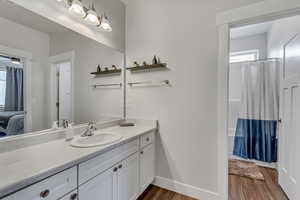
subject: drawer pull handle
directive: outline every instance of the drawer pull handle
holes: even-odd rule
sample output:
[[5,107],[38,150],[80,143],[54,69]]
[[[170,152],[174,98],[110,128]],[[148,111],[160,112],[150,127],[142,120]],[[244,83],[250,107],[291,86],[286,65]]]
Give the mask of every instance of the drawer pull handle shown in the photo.
[[116,172],[118,169],[116,166],[113,170],[113,172]]
[[145,152],[141,151],[140,154],[143,154]]
[[122,163],[121,166],[120,164],[118,168],[121,169],[122,167]]
[[40,193],[40,196],[41,198],[45,198],[50,194],[50,190],[47,189],[43,191]]
[[78,195],[79,194],[75,193],[70,196],[70,200],[76,200]]
[[151,140],[148,138],[146,138],[146,141],[149,142]]

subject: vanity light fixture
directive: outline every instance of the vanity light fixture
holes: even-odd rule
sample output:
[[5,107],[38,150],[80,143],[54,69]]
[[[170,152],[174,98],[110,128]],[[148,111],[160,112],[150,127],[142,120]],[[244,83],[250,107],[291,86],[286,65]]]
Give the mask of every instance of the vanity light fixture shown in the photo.
[[112,28],[110,22],[105,14],[101,15],[101,18],[97,13],[94,4],[92,4],[92,7],[88,8],[87,8],[82,4],[82,0],[54,0],[60,4],[64,2],[66,8],[67,7],[72,14],[83,19],[87,24],[92,25],[97,27],[101,30],[105,32],[111,32],[112,30]]
[[87,12],[87,16],[86,14],[85,20],[88,24],[98,26],[100,23],[98,16],[95,9],[94,4],[92,4],[92,6]]
[[84,18],[86,15],[85,9],[82,4],[81,0],[73,0],[71,3],[71,5],[69,9],[70,12],[79,17]]
[[103,16],[102,14],[101,21],[99,28],[103,31],[107,32],[111,32],[112,30],[112,28],[108,19],[106,15],[104,14]]

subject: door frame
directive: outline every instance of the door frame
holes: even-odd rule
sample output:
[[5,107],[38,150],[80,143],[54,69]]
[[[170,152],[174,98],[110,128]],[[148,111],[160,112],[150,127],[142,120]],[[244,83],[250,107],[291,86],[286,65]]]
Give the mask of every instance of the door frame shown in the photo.
[[219,199],[226,200],[228,199],[228,142],[228,108],[229,102],[228,98],[229,86],[229,66],[230,44],[230,28],[273,20],[291,16],[300,15],[300,0],[280,1],[274,1],[268,0],[224,12],[217,14],[216,21],[218,28],[219,45],[218,54],[218,91],[217,112],[218,116],[217,120],[218,152],[218,189]]
[[26,113],[24,119],[24,131],[29,132],[33,131],[32,130],[32,103],[31,98],[32,100],[31,89],[31,78],[32,58],[32,53],[14,48],[9,47],[1,45],[0,46],[0,54],[2,54],[15,57],[22,59],[21,60],[24,64],[24,86],[25,84],[24,91],[24,112]]
[[75,55],[75,51],[71,51],[63,53],[53,56],[49,57],[50,67],[50,114],[50,118],[49,125],[52,125],[53,122],[56,121],[55,113],[56,109],[54,105],[56,101],[55,97],[56,97],[55,91],[56,93],[56,87],[55,89],[56,83],[55,84],[56,77],[56,67],[58,63],[63,63],[61,62],[69,61],[71,64],[71,113],[71,121],[74,122],[75,115],[74,114],[74,90],[75,92],[74,85],[75,81],[74,80],[74,74]]

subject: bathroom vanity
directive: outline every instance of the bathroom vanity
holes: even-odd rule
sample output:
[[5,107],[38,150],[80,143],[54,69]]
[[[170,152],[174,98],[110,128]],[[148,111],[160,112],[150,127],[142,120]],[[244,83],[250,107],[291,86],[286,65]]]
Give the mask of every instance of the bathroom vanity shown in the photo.
[[[154,179],[155,167],[155,144],[156,122],[137,122],[134,127],[120,127],[116,125],[100,129],[104,133],[115,133],[119,134],[123,137],[116,142],[109,144],[100,146],[85,148],[72,147],[64,138],[56,139],[46,143],[37,144],[11,151],[0,153],[0,199],[7,200],[60,200],[93,200],[97,199],[110,200],[134,200],[151,184]],[[79,128],[77,133],[82,132],[83,128]]]
[[[0,126],[0,200],[134,200],[141,194],[154,179],[155,163],[155,138],[157,127],[157,121],[137,120],[130,120],[136,126],[128,127],[120,127],[123,118],[128,115],[126,111],[126,95],[125,57],[123,26],[115,25],[113,30],[120,34],[109,36],[110,33],[102,33],[100,29],[91,28],[90,24],[83,23],[82,19],[77,20],[65,10],[64,1],[39,1],[39,7],[48,10],[46,16],[35,9],[37,4],[32,1],[0,1],[0,22],[4,31],[0,39],[0,66],[4,66],[2,70],[2,77],[8,77],[7,81],[1,80],[6,87],[1,89],[0,99],[10,99],[1,103],[0,116],[2,120]],[[117,10],[112,13],[125,13],[125,8],[122,2],[112,2],[107,0],[103,2],[95,2],[96,7],[103,8],[110,4]],[[124,18],[120,15],[116,22],[121,23]],[[55,20],[50,16],[59,16],[59,21]],[[10,14],[18,12],[18,18]]]

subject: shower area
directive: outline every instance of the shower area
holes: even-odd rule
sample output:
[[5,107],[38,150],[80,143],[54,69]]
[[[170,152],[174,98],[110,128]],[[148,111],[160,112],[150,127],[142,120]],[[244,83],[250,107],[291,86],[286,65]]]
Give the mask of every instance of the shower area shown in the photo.
[[300,137],[299,132],[300,126],[300,15],[262,23],[231,28],[230,33],[229,91],[228,96],[228,128],[227,132],[228,146],[229,200],[252,199],[255,192],[255,199],[277,200],[300,199],[299,185],[300,175]]
[[232,63],[230,67],[233,68],[235,75],[239,75],[239,83],[237,83],[237,79],[233,79],[232,88],[236,90],[236,98],[231,98],[229,102],[230,117],[232,125],[230,129],[231,133],[230,137],[231,141],[231,158],[238,159],[252,160],[258,164],[273,167],[277,161],[277,148],[278,150],[277,130],[279,118],[279,96],[280,64],[279,59],[273,58],[265,59],[255,59],[251,61],[241,61]]
[[280,88],[280,59],[276,57],[270,57],[268,50],[269,34],[268,32],[271,28],[271,22],[262,24],[249,26],[232,29],[231,33],[229,83],[229,113],[228,136],[228,150],[229,158],[233,160],[247,160],[263,166],[276,168],[278,145],[278,138],[277,136],[279,116]]

